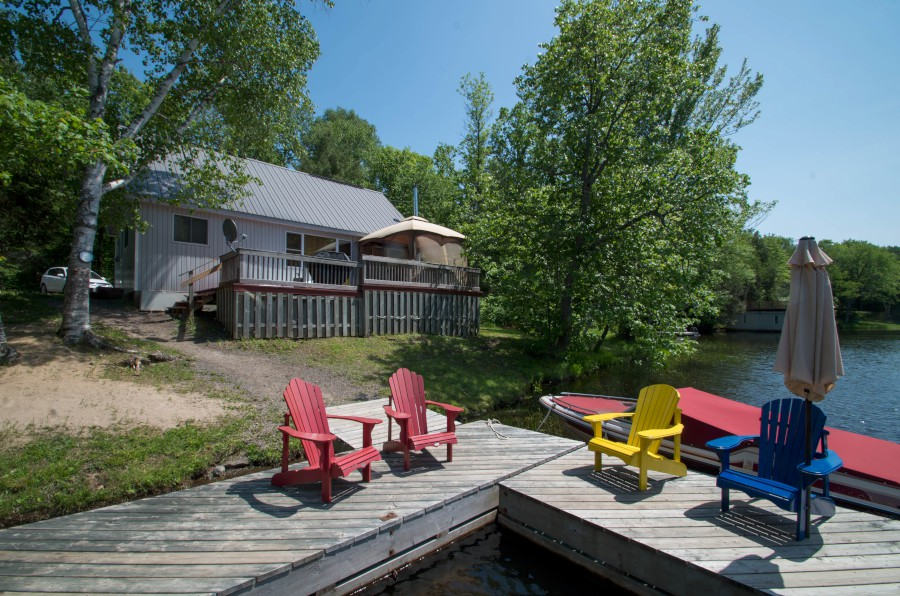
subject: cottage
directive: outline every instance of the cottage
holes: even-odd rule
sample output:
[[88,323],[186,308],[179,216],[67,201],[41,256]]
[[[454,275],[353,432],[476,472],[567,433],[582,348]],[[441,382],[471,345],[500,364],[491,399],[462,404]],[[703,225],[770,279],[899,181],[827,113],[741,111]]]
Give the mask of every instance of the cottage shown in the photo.
[[[236,222],[239,234],[247,234],[239,246],[246,249],[313,256],[322,251],[337,251],[356,261],[358,257],[357,241],[370,232],[400,221],[403,217],[382,193],[341,183],[252,159],[245,159],[246,172],[258,180],[249,184],[246,196],[230,209],[196,210],[171,205],[156,199],[171,191],[178,178],[163,161],[153,165],[142,180],[140,210],[149,227],[144,234],[129,230],[121,233],[117,243],[115,285],[133,293],[141,310],[162,310],[183,299],[187,289],[185,282],[189,274],[230,251],[222,231],[223,222],[228,218]],[[195,291],[218,287],[219,275],[215,273],[197,282]]]
[[[360,248],[360,239],[404,223],[401,213],[381,193],[247,158],[244,162],[247,174],[255,178],[235,205],[224,209],[192,209],[163,202],[179,184],[176,166],[162,162],[153,165],[139,183],[141,216],[150,224],[145,232],[122,231],[116,245],[115,285],[133,294],[141,310],[164,310],[193,294],[216,300],[218,319],[234,337],[311,337],[419,332],[462,335],[478,333],[479,271],[465,266],[460,233],[425,222],[430,231],[415,236],[404,255]],[[446,232],[445,238],[433,233],[436,228]],[[237,239],[230,243],[225,232]]]

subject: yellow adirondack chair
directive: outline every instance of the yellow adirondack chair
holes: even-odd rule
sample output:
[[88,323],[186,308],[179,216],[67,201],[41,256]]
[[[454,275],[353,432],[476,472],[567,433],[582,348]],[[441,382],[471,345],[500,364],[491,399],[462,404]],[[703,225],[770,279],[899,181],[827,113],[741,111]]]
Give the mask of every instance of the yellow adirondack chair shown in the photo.
[[[584,420],[590,422],[593,428],[594,438],[589,441],[588,449],[595,452],[595,471],[601,471],[603,454],[612,455],[622,459],[626,464],[640,468],[639,489],[643,492],[647,487],[647,473],[648,469],[682,477],[686,475],[686,465],[680,461],[681,436],[683,429],[681,422],[681,411],[677,406],[680,396],[677,390],[669,385],[658,384],[645,387],[641,390],[635,411],[628,413],[608,413],[585,416]],[[631,429],[626,443],[608,440],[602,437],[602,423],[619,417],[632,417]],[[674,443],[673,459],[658,454],[658,450],[661,440],[672,436]]]

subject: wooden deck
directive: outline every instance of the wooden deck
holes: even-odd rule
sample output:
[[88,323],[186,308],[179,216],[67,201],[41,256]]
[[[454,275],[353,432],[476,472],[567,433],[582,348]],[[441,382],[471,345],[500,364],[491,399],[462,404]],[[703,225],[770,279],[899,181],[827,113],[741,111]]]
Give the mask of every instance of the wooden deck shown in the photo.
[[[459,439],[452,463],[445,463],[445,447],[413,456],[411,470],[404,473],[401,454],[388,454],[373,466],[373,482],[360,484],[358,473],[334,483],[335,502],[323,506],[318,485],[280,489],[270,486],[272,470],[146,499],[0,531],[0,592],[98,593],[273,593],[350,592],[497,518],[506,527],[639,593],[726,593],[867,594],[900,594],[900,521],[840,508],[836,516],[819,524],[815,518],[810,540],[793,542],[794,518],[763,501],[749,501],[733,492],[733,512],[722,515],[713,477],[692,472],[678,480],[651,472],[650,490],[638,493],[636,471],[615,464],[593,474],[593,455],[579,442],[480,421],[457,426]],[[383,399],[337,406],[329,411],[382,418]],[[359,425],[333,420],[332,430],[351,446],[360,444]],[[387,438],[387,423],[376,426],[373,438],[377,445]],[[444,418],[430,412],[429,424],[439,427]]]
[[499,523],[569,558],[598,570],[636,592],[654,592],[653,587],[675,594],[703,593],[739,593],[759,591],[787,594],[900,594],[900,521],[839,507],[834,518],[813,521],[810,538],[800,543],[794,541],[794,516],[762,500],[752,500],[732,490],[732,511],[722,515],[714,476],[691,472],[683,479],[650,472],[651,486],[645,494],[637,492],[637,470],[619,465],[605,466],[601,474],[593,473],[593,454],[583,448],[502,482]]
[[[496,432],[483,421],[459,425],[453,463],[445,463],[445,447],[412,456],[412,470],[404,473],[401,454],[390,454],[373,466],[373,481],[362,485],[357,474],[334,482],[335,501],[327,507],[320,502],[320,486],[277,488],[270,485],[271,472],[258,473],[177,492],[0,531],[0,592],[108,593],[231,593],[242,591],[311,593],[319,590],[350,591],[385,574],[394,568],[495,519],[501,480],[580,446],[577,442],[510,427],[496,426]],[[330,411],[383,418],[382,400],[337,406]],[[355,425],[335,421],[331,429],[351,445],[360,440]],[[376,445],[386,437],[386,422],[376,426]],[[436,425],[444,419],[435,414]]]

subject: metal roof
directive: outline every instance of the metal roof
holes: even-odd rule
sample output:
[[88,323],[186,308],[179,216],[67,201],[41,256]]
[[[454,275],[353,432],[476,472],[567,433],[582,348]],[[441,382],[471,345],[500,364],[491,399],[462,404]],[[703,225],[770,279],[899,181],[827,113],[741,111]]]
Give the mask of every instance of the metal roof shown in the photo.
[[[247,185],[247,195],[231,206],[223,206],[222,210],[349,232],[364,235],[400,221],[403,216],[381,192],[342,183],[252,159],[242,159],[247,174],[259,180]],[[140,194],[159,197],[172,196],[179,186],[178,177],[179,168],[173,160],[157,161],[148,167],[148,172],[132,187]],[[224,163],[217,161],[217,166],[224,168]]]

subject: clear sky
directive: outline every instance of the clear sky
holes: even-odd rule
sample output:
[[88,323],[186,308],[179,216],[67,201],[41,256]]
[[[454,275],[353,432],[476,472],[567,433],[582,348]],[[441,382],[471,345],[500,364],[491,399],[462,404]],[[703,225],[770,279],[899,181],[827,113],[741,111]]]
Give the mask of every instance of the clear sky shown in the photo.
[[[700,12],[721,26],[720,40],[724,50],[723,62],[736,69],[745,56],[751,68],[765,75],[765,85],[759,95],[761,117],[733,138],[742,148],[737,169],[751,176],[750,198],[778,203],[758,227],[759,231],[795,238],[804,235],[833,240],[858,239],[881,245],[900,245],[900,0],[862,0],[855,2],[827,0],[709,0],[700,5]],[[337,0],[331,10],[317,2],[301,4],[320,38],[321,54],[310,75],[310,94],[319,112],[336,106],[352,109],[375,126],[382,143],[430,155],[439,142],[457,145],[464,131],[463,99],[457,93],[459,78],[468,72],[484,72],[495,93],[495,109],[516,103],[513,83],[523,64],[535,62],[540,44],[555,36],[553,21],[555,1],[531,0]]]

